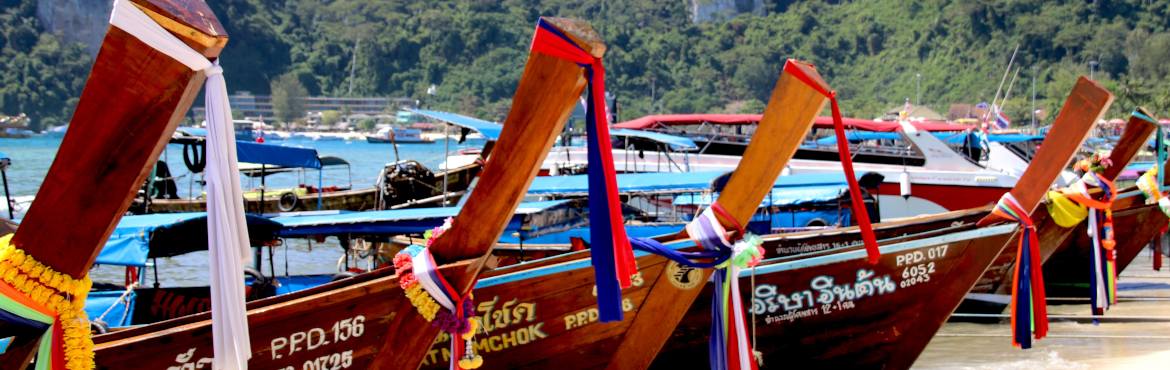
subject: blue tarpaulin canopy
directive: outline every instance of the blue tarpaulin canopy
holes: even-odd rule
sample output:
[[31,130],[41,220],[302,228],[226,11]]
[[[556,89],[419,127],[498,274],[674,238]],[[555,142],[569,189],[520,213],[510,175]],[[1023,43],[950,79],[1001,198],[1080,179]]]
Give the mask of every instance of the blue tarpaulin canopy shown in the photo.
[[[796,187],[777,187],[772,189],[770,194],[765,197],[760,207],[768,207],[772,206],[783,207],[802,205],[811,203],[832,202],[848,197],[848,186],[843,177],[839,184],[827,184]],[[676,195],[672,203],[677,206],[693,206],[706,207],[711,204],[713,193],[708,193]]]
[[[132,266],[145,266],[147,258],[168,257],[207,249],[207,216],[205,212],[192,212],[190,213],[172,213],[126,216],[122,218],[110,236],[95,262],[97,264]],[[280,225],[266,218],[250,215],[246,216],[250,237],[254,244],[273,239]]]
[[321,169],[321,163],[316,150],[312,149],[270,144],[265,144],[242,141],[237,141],[237,160],[241,162],[288,167]]
[[498,140],[502,129],[502,125],[497,123],[487,121],[454,113],[419,109],[406,109],[408,111],[440,121],[461,127],[470,129],[480,133],[486,138],[490,140]]
[[[317,212],[306,215],[293,215],[277,217],[272,219],[283,226],[279,234],[286,237],[301,237],[317,235],[334,235],[345,234],[368,235],[396,235],[419,234],[443,224],[446,219],[457,215],[462,207],[443,207],[439,208],[423,208],[324,214]],[[574,211],[571,200],[521,203],[506,227],[505,234],[518,232],[528,237],[577,226],[584,221]],[[540,215],[549,215],[547,223]]]
[[[852,131],[846,133],[847,139],[854,142],[868,140],[902,140],[901,134],[896,132],[874,132]],[[987,136],[990,142],[1012,142],[1039,141],[1044,139],[1044,136],[1040,135],[1010,134],[992,134]],[[934,132],[933,135],[941,140],[951,144],[959,144],[963,143],[966,134],[949,132]],[[817,139],[816,143],[822,145],[831,145],[836,143],[836,137],[830,136],[821,139]]]
[[[623,193],[674,193],[703,192],[711,189],[714,181],[726,173],[718,171],[703,171],[701,172],[669,173],[648,173],[620,174],[616,176],[619,191]],[[574,175],[572,176],[559,176],[537,177],[529,188],[528,195],[583,196],[588,192],[587,175]],[[798,187],[839,184],[846,182],[842,174],[803,174],[777,177],[775,187]]]
[[684,137],[648,131],[627,129],[614,129],[609,132],[615,138],[630,137],[644,139],[669,145],[671,150],[680,151],[691,151],[700,149],[692,139]]

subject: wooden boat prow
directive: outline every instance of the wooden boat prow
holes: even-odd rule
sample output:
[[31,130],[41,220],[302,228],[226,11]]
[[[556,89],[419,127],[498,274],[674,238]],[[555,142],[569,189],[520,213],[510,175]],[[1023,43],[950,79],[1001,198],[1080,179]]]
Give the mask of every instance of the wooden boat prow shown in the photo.
[[[759,138],[768,138],[767,145],[749,145],[736,169],[732,174],[718,200],[740,225],[746,225],[784,167],[795,153],[804,137],[810,129],[818,113],[822,111],[829,98],[823,93],[829,91],[825,82],[810,64],[788,60],[772,92],[767,106],[755,133]],[[608,364],[608,368],[646,368],[670,336],[671,332],[662,328],[676,326],[686,312],[689,305],[698,295],[702,289],[690,289],[674,284],[670,273],[658,273],[656,278],[641,307]],[[711,273],[711,269],[700,269],[695,279],[705,282]],[[667,239],[681,240],[687,236],[684,230]],[[765,141],[757,138],[754,142]]]
[[[467,276],[474,277],[504,228],[507,218],[516,208],[525,194],[527,188],[539,171],[539,166],[531,168],[525,173],[517,172],[518,164],[542,160],[554,143],[556,136],[545,129],[562,127],[572,112],[562,107],[574,105],[588,82],[579,66],[571,62],[540,53],[532,53],[520,81],[520,85],[512,99],[513,108],[503,123],[504,130],[484,165],[476,187],[485,191],[471,192],[464,207],[453,223],[451,229],[436,240],[432,248],[438,261],[456,261],[469,258],[480,258],[480,263],[473,264]],[[562,18],[542,20],[560,28],[560,32],[575,40],[587,40],[577,45],[590,50],[604,52],[604,46],[591,26],[582,21]],[[470,290],[473,278],[456,277],[451,281],[459,289]],[[518,125],[525,128],[521,130],[507,130]],[[504,150],[514,146],[524,150]],[[536,137],[543,139],[537,142],[531,142]]]
[[607,49],[606,45],[600,36],[592,27],[588,22],[579,19],[558,17],[541,17],[545,22],[554,26],[563,34],[568,37],[577,45],[595,58],[602,58]]
[[[1115,181],[1125,168],[1147,144],[1149,137],[1156,131],[1158,124],[1134,114],[1128,121],[1115,147],[1111,150],[1109,159],[1114,164],[1104,169],[1102,176],[1107,179]],[[1138,107],[1135,112],[1146,117],[1152,117],[1144,108]]]
[[[1168,219],[1156,204],[1146,204],[1144,195],[1132,194],[1140,191],[1134,186],[1123,189],[1114,189],[1119,194],[1130,193],[1130,196],[1120,196],[1111,204],[1116,241],[1115,250],[1117,272],[1124,271],[1149,242],[1160,234]],[[1068,235],[1064,238],[1043,241],[1041,245],[1047,248],[1050,256],[1045,262],[1044,268],[1045,280],[1052,294],[1058,296],[1082,296],[1086,295],[1089,273],[1085,267],[1090,265],[1092,242],[1086,232],[1087,224],[1083,222],[1073,227],[1065,229]],[[1145,138],[1158,127],[1150,114],[1142,108],[1138,108],[1133,116],[1128,120],[1121,138],[1109,157],[1114,165],[1105,169],[1103,175],[1113,180],[1126,166],[1129,160],[1123,160],[1127,154],[1141,149],[1146,143]],[[1091,194],[1098,194],[1101,189],[1090,189]],[[1161,189],[1166,189],[1166,182]]]
[[[14,239],[15,244],[23,247],[42,262],[70,275],[79,276],[87,270],[149,172],[149,160],[157,156],[193,102],[205,78],[202,71],[195,71],[146,45],[120,29],[111,26],[104,41],[58,154],[45,180],[50,186],[42,187]],[[173,14],[160,11],[156,16],[180,18],[189,23],[220,24],[210,12]],[[135,4],[171,4],[170,9],[207,9],[204,1],[140,1]],[[185,39],[198,35],[225,45],[227,37],[222,31],[210,34],[187,31]],[[103,193],[123,196],[91,197],[93,189],[103,189]],[[75,220],[68,224],[59,223],[61,215],[68,215]],[[218,49],[206,48],[201,53],[218,55]],[[127,88],[127,80],[137,81],[133,88]]]
[[[152,164],[195,99],[206,77],[203,71],[196,71],[115,26],[111,26],[106,34],[59,150],[34,201],[11,242],[40,262],[59,272],[79,278],[85,275],[147,175]],[[227,35],[202,0],[135,0],[130,6],[155,9],[148,13],[168,31],[191,45],[205,57],[216,58],[227,41]],[[6,354],[0,357],[0,368],[16,368],[26,362],[34,343],[27,338],[18,338]],[[93,196],[93,189],[102,189],[103,196]],[[204,32],[210,25],[217,25],[216,30]]]
[[[1073,153],[1090,134],[1089,130],[1083,127],[1085,118],[1090,117],[1094,119],[1086,124],[1090,127],[1103,117],[1106,111],[1100,107],[1108,107],[1114,99],[1113,95],[1093,80],[1082,76],[1078,80],[1048,133],[1048,137],[1067,137],[1067,139],[1052,141],[1046,139],[1032,158],[1047,158],[1047,152]],[[1030,214],[1039,206],[1045,193],[1057,179],[1060,172],[1067,168],[1068,160],[1057,163],[1039,163],[1034,159],[1011,192],[1022,207]],[[1075,122],[1083,125],[1060,124],[1065,122]],[[1074,133],[1065,135],[1065,131]]]
[[175,0],[132,0],[143,12],[192,48],[210,59],[216,59],[227,43],[227,37],[226,30],[205,2],[201,1]]
[[[1017,260],[1016,249],[1006,248],[972,290],[971,294],[958,310],[962,312],[993,313],[1001,313],[1004,307],[1003,298],[1010,294],[1012,274]],[[1045,276],[1053,275],[1059,280],[1068,274],[1059,270],[1049,275],[1048,261],[1053,255],[1058,255],[1067,249],[1085,234],[1083,226],[1068,228],[1057,225],[1044,207],[1034,210],[1032,216],[1038,235],[1041,263],[1045,264]],[[1146,144],[1148,138],[1156,129],[1156,123],[1134,116],[1128,122],[1117,144],[1109,155],[1113,165],[1109,167],[1101,174],[1102,178],[1113,181]],[[1128,220],[1132,208],[1136,208],[1130,198],[1115,200],[1115,219]],[[1071,256],[1057,257],[1055,264],[1060,265],[1062,259],[1072,258],[1080,267],[1088,266],[1088,262]],[[1118,245],[1131,246],[1142,243],[1131,243],[1129,236],[1119,239]],[[1095,196],[1100,193],[1100,189],[1091,189],[1090,193]],[[1148,232],[1137,236],[1148,241]],[[1071,269],[1082,273],[1085,269]],[[1119,253],[1120,258],[1128,254]]]

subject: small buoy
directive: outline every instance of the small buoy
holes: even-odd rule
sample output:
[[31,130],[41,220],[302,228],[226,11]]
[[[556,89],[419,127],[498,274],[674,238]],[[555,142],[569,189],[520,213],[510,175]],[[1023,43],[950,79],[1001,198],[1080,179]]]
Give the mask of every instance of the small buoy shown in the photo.
[[904,171],[899,175],[900,194],[904,199],[908,199],[911,195],[911,185],[909,173]]

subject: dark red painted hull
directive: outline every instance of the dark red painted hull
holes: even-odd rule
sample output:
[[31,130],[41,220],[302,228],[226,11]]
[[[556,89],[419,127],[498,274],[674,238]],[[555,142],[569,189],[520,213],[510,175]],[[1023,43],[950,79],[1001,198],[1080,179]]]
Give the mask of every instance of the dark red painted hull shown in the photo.
[[[995,204],[1003,194],[1008,192],[1012,188],[1007,188],[984,186],[953,186],[947,185],[913,184],[912,189],[912,195],[935,203],[951,211],[978,208]],[[900,196],[900,185],[896,182],[883,182],[878,189],[878,195]]]
[[[485,358],[484,368],[570,368],[625,367],[611,362],[614,351],[631,337],[631,324],[638,318],[657,316],[647,299],[659,284],[670,284],[664,289],[707,289],[701,271],[684,268],[659,256],[649,255],[638,258],[640,272],[632,288],[623,291],[626,319],[620,323],[598,324],[588,250],[490,271],[482,275],[475,292],[479,317],[489,324],[487,332],[476,337],[476,348]],[[893,357],[871,360],[880,362],[903,361],[907,367],[1010,237],[1011,227],[996,235],[964,238],[961,232],[975,230],[973,223],[987,211],[969,211],[936,216],[893,228],[878,229],[879,234],[900,241],[912,241],[925,246],[887,254],[876,268],[867,264],[861,257],[829,265],[757,276],[757,283],[794,287],[801,278],[806,286],[814,276],[829,275],[842,282],[853,282],[859,269],[870,269],[880,278],[889,275],[893,291],[838,305],[855,307],[816,318],[807,330],[824,331],[817,327],[848,327],[856,320],[888,323],[891,330],[915,334],[876,337],[862,334],[883,332],[870,329],[840,334],[841,338],[799,344],[801,354],[817,343],[857,342],[875,345],[816,355],[800,361],[822,361],[829,358],[831,364],[864,364],[885,346],[919,348]],[[666,347],[672,352],[681,351],[694,355],[679,363],[689,368],[706,366],[705,338],[709,318],[709,292],[706,300],[696,301],[682,326]],[[830,244],[856,240],[855,232],[846,230],[791,235],[767,240],[766,249],[800,249],[808,241],[823,241]],[[447,337],[441,337],[424,361],[424,369],[443,368],[449,355]],[[904,282],[902,272],[918,264],[930,274],[929,281]],[[790,257],[789,261],[807,260],[819,256],[835,256],[860,252],[854,247]],[[901,322],[891,312],[901,305],[914,306],[918,319]],[[912,264],[905,261],[917,251],[922,251],[924,260]],[[925,293],[939,298],[927,303],[914,298]],[[747,298],[751,292],[749,279],[741,279]],[[770,340],[783,331],[760,331]],[[757,325],[765,326],[765,315],[760,315]],[[781,351],[789,345],[766,346]],[[902,235],[923,228],[930,228],[913,235]],[[670,362],[670,354],[657,360]]]
[[[859,369],[870,368],[903,369],[911,365],[971,287],[1013,237],[1015,227],[975,229],[888,247],[899,251],[884,254],[878,265],[869,265],[858,248],[853,248],[853,258],[833,260],[832,256],[850,252],[840,251],[802,258],[804,264],[822,258],[826,263],[814,266],[784,268],[771,273],[757,273],[754,290],[747,279],[741,280],[741,291],[752,310],[757,338],[756,349],[764,354],[764,364],[798,368]],[[686,368],[705,365],[707,361],[707,340],[710,321],[710,287],[706,287],[653,364],[655,368]],[[851,285],[856,292],[861,277],[868,281],[881,281],[894,289],[851,299],[842,299],[840,291],[816,290],[830,277],[835,287]],[[767,270],[768,266],[794,263],[797,259],[761,265],[756,271]]]

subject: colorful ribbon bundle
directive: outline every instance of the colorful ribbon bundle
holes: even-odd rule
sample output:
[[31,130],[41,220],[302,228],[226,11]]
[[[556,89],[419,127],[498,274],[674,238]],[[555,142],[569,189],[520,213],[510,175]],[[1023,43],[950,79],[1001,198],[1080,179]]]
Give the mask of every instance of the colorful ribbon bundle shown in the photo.
[[1164,214],[1170,217],[1170,197],[1168,197],[1161,191],[1161,172],[1156,162],[1149,170],[1141,175],[1135,184],[1143,194],[1145,199],[1145,204],[1151,205],[1156,204]]
[[[1111,305],[1116,303],[1116,265],[1114,248],[1116,244],[1113,231],[1112,203],[1116,195],[1113,183],[1099,176],[1094,172],[1090,171],[1085,174],[1080,181],[1072,186],[1068,196],[1078,203],[1089,208],[1087,232],[1092,242],[1090,285],[1090,294],[1092,311],[1096,315],[1103,314]],[[1102,200],[1093,199],[1090,195],[1088,189],[1089,185],[1099,187],[1103,191]]]
[[[1115,196],[1114,188],[1112,183],[1091,172],[1086,175],[1086,180],[1094,180],[1103,191],[1105,201],[1098,204],[1085,204],[1093,209],[1089,212],[1087,231],[1093,245],[1092,250],[1090,284],[1090,295],[1093,314],[1100,315],[1112,305],[1116,304],[1116,257],[1111,206]],[[1099,219],[1103,216],[1103,224]]]
[[[685,227],[687,232],[696,244],[704,248],[698,252],[680,252],[649,238],[632,238],[631,242],[635,248],[664,256],[685,266],[701,268],[715,267],[714,282],[716,288],[712,300],[712,322],[709,346],[710,365],[712,369],[757,369],[757,364],[753,359],[753,350],[747,335],[747,326],[738,283],[739,270],[757,265],[763,256],[762,240],[757,236],[745,233],[739,222],[716,202]],[[733,236],[723,227],[720,218],[732,224],[736,232]],[[730,236],[738,238],[733,240]]]
[[1013,330],[1013,344],[1023,349],[1031,348],[1033,333],[1037,340],[1045,337],[1048,330],[1046,303],[1039,244],[1034,224],[1027,212],[1022,208],[1011,193],[1005,193],[991,213],[1020,223],[1023,231],[1017,250],[1018,259],[1013,274],[1011,309],[1011,323]]
[[595,273],[600,322],[622,321],[623,316],[621,305],[621,290],[630,287],[632,276],[637,273],[637,267],[623,224],[621,209],[619,205],[609,130],[609,122],[605,107],[604,67],[600,58],[592,56],[567,36],[542,19],[537,26],[531,49],[534,52],[573,62],[582,67],[589,82],[589,98],[586,105],[589,195],[588,199],[592,260]]
[[[1151,171],[1156,171],[1151,177],[1155,186],[1150,188],[1156,188],[1157,204],[1163,213],[1170,217],[1170,200],[1161,193],[1160,185],[1164,183],[1164,172],[1161,167],[1167,161],[1168,155],[1166,148],[1165,138],[1162,126],[1158,124],[1156,132],[1155,146],[1156,150],[1156,159]],[[1153,267],[1155,271],[1160,271],[1162,266],[1162,255],[1159,249],[1166,233],[1167,224],[1158,235],[1152,245],[1153,249]],[[1139,188],[1141,181],[1139,178]],[[1149,203],[1148,197],[1146,202]]]
[[84,310],[85,301],[92,284],[88,275],[81,279],[75,279],[40,263],[10,243],[13,234],[0,237],[0,273],[3,279],[0,283],[0,321],[24,328],[31,333],[50,333],[41,337],[36,362],[36,369],[94,369],[93,348],[88,320]]
[[[451,357],[450,370],[480,368],[483,363],[483,358],[474,352],[473,338],[480,325],[474,317],[474,306],[471,296],[461,296],[441,275],[428,247],[412,245],[395,255],[393,262],[399,279],[399,284],[412,304],[425,319],[451,336]],[[450,227],[450,218],[444,225],[427,233],[427,246],[444,231]]]
[[839,156],[847,181],[852,204],[853,213],[857,220],[866,249],[869,263],[876,264],[881,254],[871,224],[853,167],[852,157],[844,129],[843,121],[835,91],[829,91],[822,88],[792,63],[786,63],[784,72],[800,80],[817,91],[830,100],[835,134],[838,148]]
[[[1068,188],[1061,191],[1049,193],[1049,210],[1055,222],[1062,227],[1074,226],[1084,219],[1088,219],[1087,232],[1092,242],[1090,278],[1090,293],[1092,312],[1097,315],[1103,314],[1109,306],[1116,303],[1116,280],[1117,274],[1114,248],[1116,244],[1113,231],[1112,204],[1116,196],[1115,187],[1112,182],[1098,175],[1093,168],[1102,169],[1107,166],[1089,166],[1082,178]],[[1089,191],[1090,185],[1102,189],[1102,200],[1094,199]],[[1158,175],[1155,169],[1142,176],[1147,179]],[[1149,186],[1142,184],[1144,180],[1139,178],[1138,187]]]

